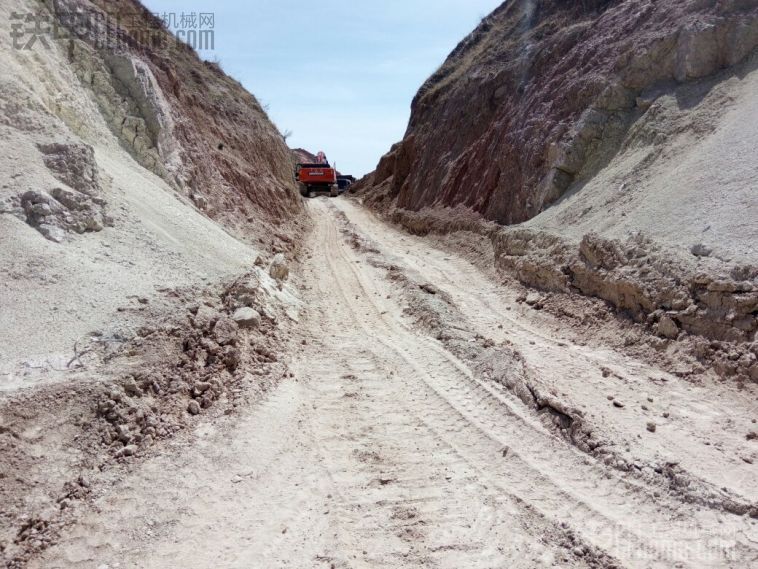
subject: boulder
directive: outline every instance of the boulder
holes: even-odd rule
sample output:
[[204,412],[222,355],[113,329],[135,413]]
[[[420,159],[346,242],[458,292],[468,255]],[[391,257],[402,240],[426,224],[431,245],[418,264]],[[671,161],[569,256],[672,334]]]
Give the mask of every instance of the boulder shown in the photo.
[[60,181],[77,191],[92,196],[101,195],[103,191],[100,184],[98,168],[95,158],[94,149],[90,145],[66,142],[55,142],[38,146],[45,164],[52,174]]
[[63,229],[57,226],[42,223],[36,229],[47,239],[56,243],[60,243],[64,241],[66,233]]
[[261,322],[260,314],[252,308],[248,307],[241,307],[234,312],[232,319],[237,325],[243,328],[251,328],[258,327]]
[[678,336],[679,332],[679,328],[677,324],[670,316],[664,315],[658,323],[658,334],[662,336],[670,339],[674,339]]
[[221,345],[233,344],[236,342],[238,329],[238,324],[233,320],[224,316],[217,321],[213,329],[214,335],[217,342]]
[[692,245],[690,249],[691,254],[698,257],[709,257],[712,253],[712,249],[702,243],[697,243]]
[[21,205],[25,214],[27,223],[36,229],[49,240],[60,242],[64,240],[66,232],[82,233],[102,230],[107,222],[103,200],[69,188],[55,187],[48,192],[36,191],[25,192],[21,197]]
[[210,330],[214,325],[221,315],[214,309],[205,305],[201,305],[196,312],[193,322],[194,327],[203,330]]
[[126,457],[133,456],[137,451],[138,447],[135,445],[128,445],[118,450],[115,457]]
[[706,24],[701,21],[686,27],[679,32],[674,75],[676,80],[681,82],[706,76],[716,71],[719,67],[721,56],[720,36],[718,28],[712,24]]
[[282,281],[286,280],[289,274],[289,268],[283,253],[277,253],[274,257],[269,267],[269,273],[271,277],[278,281]]

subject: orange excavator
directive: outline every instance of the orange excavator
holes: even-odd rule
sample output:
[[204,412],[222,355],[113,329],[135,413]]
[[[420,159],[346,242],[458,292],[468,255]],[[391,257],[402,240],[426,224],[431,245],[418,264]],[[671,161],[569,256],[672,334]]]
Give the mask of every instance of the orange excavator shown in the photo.
[[338,194],[338,186],[336,169],[331,167],[323,151],[320,151],[317,155],[315,163],[297,163],[295,170],[295,177],[298,183],[301,195],[305,197],[313,197],[320,194],[328,194],[335,198]]

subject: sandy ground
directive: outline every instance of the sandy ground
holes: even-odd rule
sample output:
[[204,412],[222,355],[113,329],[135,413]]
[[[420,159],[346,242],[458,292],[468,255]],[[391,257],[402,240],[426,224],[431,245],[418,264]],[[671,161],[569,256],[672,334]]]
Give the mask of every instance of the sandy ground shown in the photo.
[[[758,415],[758,394],[753,390],[739,391],[715,378],[700,385],[678,378],[660,368],[583,337],[581,333],[560,320],[515,302],[521,291],[494,283],[468,261],[429,246],[428,240],[390,230],[372,214],[348,201],[340,201],[339,206],[390,262],[416,268],[421,278],[451,294],[454,303],[467,320],[470,330],[499,342],[508,341],[523,356],[536,381],[561,394],[621,446],[634,448],[632,461],[643,457],[650,462],[663,459],[673,461],[719,488],[728,487],[752,502],[758,501],[758,471],[751,462],[758,461],[755,446],[745,439]],[[645,430],[650,420],[658,427],[654,436]],[[624,412],[613,406],[608,398],[624,403]]]
[[[366,252],[351,246],[344,224],[352,221],[378,249],[371,254],[431,283],[470,319],[460,324],[461,333],[511,340],[540,381],[555,385],[616,443],[645,466],[654,461],[680,462],[691,478],[724,486],[735,500],[755,501],[755,469],[735,456],[752,449],[743,437],[754,411],[733,393],[710,385],[692,386],[607,347],[580,345],[560,323],[516,305],[509,291],[495,285],[471,263],[390,228],[346,200],[309,200],[315,226],[300,278],[310,310],[289,350],[293,377],[284,381],[267,399],[233,416],[206,423],[171,443],[162,453],[136,465],[132,474],[117,482],[31,567],[445,567],[449,568],[536,567],[750,567],[758,564],[758,525],[755,519],[692,499],[602,462],[570,444],[502,386],[477,375],[467,361],[453,355],[444,344],[413,325],[406,293]],[[656,411],[672,410],[654,434],[645,430],[642,396]],[[611,405],[604,380],[625,403],[624,409]],[[617,374],[604,379],[599,367],[607,366]],[[719,441],[718,450],[701,443],[706,438]],[[650,375],[667,378],[658,384],[647,379]]]

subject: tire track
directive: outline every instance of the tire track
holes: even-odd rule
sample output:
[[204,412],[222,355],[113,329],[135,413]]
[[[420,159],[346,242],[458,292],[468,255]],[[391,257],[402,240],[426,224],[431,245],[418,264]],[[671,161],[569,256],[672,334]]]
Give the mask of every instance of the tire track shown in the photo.
[[[754,504],[758,496],[758,471],[740,458],[752,454],[741,431],[730,427],[727,416],[749,426],[753,415],[751,398],[718,382],[700,386],[680,379],[648,363],[606,347],[586,343],[580,338],[570,341],[575,333],[568,325],[529,309],[522,310],[515,302],[516,293],[494,283],[465,260],[429,247],[429,241],[406,234],[387,226],[369,212],[346,200],[337,200],[331,204],[359,227],[378,248],[387,253],[389,261],[411,268],[449,294],[471,328],[486,337],[511,343],[522,356],[537,382],[545,388],[571,392],[571,405],[588,410],[596,416],[595,425],[608,434],[608,440],[634,446],[635,455],[622,457],[628,462],[657,463],[662,456],[682,467],[699,488],[680,487],[681,491],[693,501],[729,511],[733,504]],[[606,399],[610,393],[626,404],[626,411],[620,414]],[[661,426],[653,440],[646,439],[645,426],[650,420]],[[632,438],[634,433],[643,433],[643,439]],[[718,445],[710,444],[715,436],[720,440]]]
[[[355,260],[344,258],[344,249],[332,219],[319,215],[315,245],[322,248],[328,270],[319,269],[324,282],[313,285],[320,293],[329,290],[335,299],[322,314],[321,334],[328,342],[314,342],[317,360],[309,359],[310,384],[317,390],[314,431],[321,433],[319,449],[340,492],[334,527],[339,540],[337,562],[346,563],[354,556],[361,566],[382,567],[530,567],[549,566],[558,559],[573,566],[585,566],[584,560],[573,560],[560,540],[565,532],[527,509],[522,503],[490,484],[482,482],[482,473],[424,419],[424,404],[415,401],[408,388],[418,384],[417,371],[409,366],[371,325],[377,313],[359,288],[364,285],[353,278],[347,265]],[[553,547],[540,543],[554,541]],[[346,337],[340,330],[352,331]]]
[[713,567],[756,567],[756,532],[751,520],[695,508],[667,496],[659,496],[573,448],[549,431],[530,410],[478,378],[438,342],[411,328],[382,271],[363,262],[342,237],[326,201],[309,201],[315,222],[310,261],[302,268],[310,314],[301,323],[303,340],[292,353],[294,377],[283,381],[269,398],[234,417],[208,425],[142,466],[97,498],[96,507],[33,567],[93,568],[103,566],[204,568],[209,567],[417,568],[472,569]]
[[[513,411],[512,405],[473,377],[464,366],[433,340],[421,337],[389,316],[377,279],[358,268],[355,256],[345,244],[340,242],[333,226],[324,245],[332,273],[340,275],[344,301],[352,304],[356,322],[379,343],[399,356],[405,367],[437,397],[436,408],[427,401],[419,411],[428,423],[435,426],[454,448],[470,449],[477,445],[483,446],[465,457],[484,471],[490,468],[498,450],[508,447],[510,469],[501,477],[501,485],[509,494],[538,509],[546,518],[568,524],[582,533],[589,542],[632,566],[670,567],[678,563],[695,567],[723,567],[755,559],[750,523],[709,511],[703,511],[650,494],[647,489],[627,480],[578,452],[550,434],[536,421],[529,421]],[[357,298],[343,291],[361,290]],[[678,523],[682,519],[692,520],[690,525]],[[320,203],[321,215],[330,216]],[[348,285],[348,270],[353,282]],[[374,318],[365,319],[372,310]]]

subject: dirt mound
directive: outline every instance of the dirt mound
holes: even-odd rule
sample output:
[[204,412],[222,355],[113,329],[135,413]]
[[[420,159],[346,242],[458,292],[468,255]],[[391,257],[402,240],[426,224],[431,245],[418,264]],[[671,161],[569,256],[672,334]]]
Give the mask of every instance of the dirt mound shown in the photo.
[[[276,354],[288,336],[286,322],[297,317],[298,303],[289,289],[280,290],[263,269],[257,269],[216,286],[164,291],[172,311],[152,310],[150,322],[128,341],[110,343],[104,338],[93,338],[77,347],[75,374],[70,381],[17,393],[0,401],[0,444],[3,479],[0,500],[4,505],[0,521],[0,560],[4,557],[9,567],[22,567],[30,557],[55,543],[61,529],[102,492],[103,482],[121,478],[134,460],[156,454],[157,444],[196,424],[205,416],[219,417],[253,401],[288,373]],[[256,326],[238,326],[232,315],[241,307],[263,313]]]

